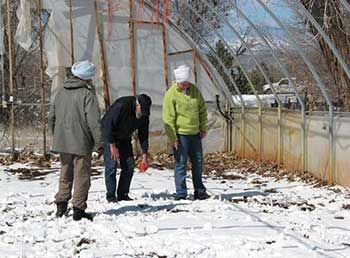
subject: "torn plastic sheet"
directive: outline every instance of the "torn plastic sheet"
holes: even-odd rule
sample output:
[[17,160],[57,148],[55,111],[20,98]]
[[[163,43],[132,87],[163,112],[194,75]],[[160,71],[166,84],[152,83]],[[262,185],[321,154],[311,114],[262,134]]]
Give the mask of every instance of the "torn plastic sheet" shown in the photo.
[[32,24],[31,9],[32,5],[30,0],[21,0],[19,8],[17,10],[17,15],[19,22],[14,38],[15,41],[22,47],[27,51],[29,51],[29,50],[32,45]]

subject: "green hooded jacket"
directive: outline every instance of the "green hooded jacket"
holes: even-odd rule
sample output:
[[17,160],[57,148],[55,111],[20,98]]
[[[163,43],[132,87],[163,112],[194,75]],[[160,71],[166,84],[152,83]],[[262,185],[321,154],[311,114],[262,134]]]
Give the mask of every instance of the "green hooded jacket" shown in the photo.
[[207,111],[203,97],[201,93],[195,85],[190,84],[187,95],[177,88],[177,83],[174,81],[171,86],[166,93],[163,100],[163,120],[165,127],[166,132],[168,137],[170,141],[175,141],[177,138],[177,134],[186,135],[195,135],[201,132],[207,132]]
[[50,108],[49,121],[49,126],[53,134],[53,142],[52,151],[60,153],[67,153],[85,156],[91,154],[95,145],[99,145],[101,141],[100,110],[99,110],[97,98],[87,84],[77,78],[66,79],[63,88],[59,90]]

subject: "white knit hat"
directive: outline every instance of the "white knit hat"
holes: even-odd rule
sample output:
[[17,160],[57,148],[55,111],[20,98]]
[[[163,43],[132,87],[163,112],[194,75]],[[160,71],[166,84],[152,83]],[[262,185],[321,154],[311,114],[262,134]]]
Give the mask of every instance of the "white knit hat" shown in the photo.
[[178,67],[174,70],[174,73],[175,79],[177,83],[182,83],[189,80],[190,78],[190,67],[186,65],[182,65]]
[[73,75],[83,80],[89,80],[93,79],[95,75],[96,69],[94,65],[88,61],[81,61],[83,62],[78,62],[73,65],[71,69]]

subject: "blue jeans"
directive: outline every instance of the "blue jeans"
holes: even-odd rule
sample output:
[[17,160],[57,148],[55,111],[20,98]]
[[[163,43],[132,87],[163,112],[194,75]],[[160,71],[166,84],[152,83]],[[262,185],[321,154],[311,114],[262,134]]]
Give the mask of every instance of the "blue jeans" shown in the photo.
[[[131,181],[134,173],[135,164],[131,142],[131,139],[127,139],[122,141],[118,147],[119,151],[120,165],[121,169],[117,191],[117,196],[122,196],[129,193]],[[112,199],[116,197],[116,183],[117,185],[116,175],[118,163],[117,161],[111,159],[111,153],[109,143],[105,143],[104,148],[104,154],[105,176],[105,182],[107,191],[106,195],[107,199]]]
[[192,180],[195,194],[198,194],[206,192],[206,189],[202,181],[203,163],[203,155],[202,144],[201,139],[199,134],[197,135],[178,135],[178,139],[180,144],[178,150],[173,149],[174,153],[175,163],[175,179],[176,193],[176,197],[187,197],[186,176],[186,172],[188,157],[192,164]]

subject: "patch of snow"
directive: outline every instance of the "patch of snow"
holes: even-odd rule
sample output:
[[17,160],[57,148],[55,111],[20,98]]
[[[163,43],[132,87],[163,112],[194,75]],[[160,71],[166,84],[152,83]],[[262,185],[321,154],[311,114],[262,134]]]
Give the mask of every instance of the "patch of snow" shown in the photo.
[[[94,222],[84,220],[73,222],[71,210],[67,217],[55,218],[55,206],[53,202],[58,185],[58,171],[45,176],[44,184],[40,181],[21,181],[14,175],[4,172],[5,167],[0,167],[0,257],[175,257],[198,257],[202,258],[249,257],[350,257],[350,211],[342,206],[349,203],[349,195],[348,190],[333,191],[327,187],[319,188],[300,182],[277,181],[273,178],[262,177],[253,173],[245,174],[237,170],[227,171],[224,175],[238,175],[236,180],[227,180],[206,178],[205,183],[208,190],[214,197],[203,201],[192,201],[193,194],[192,183],[188,181],[190,200],[173,201],[174,187],[173,171],[168,170],[160,171],[151,168],[147,174],[135,173],[130,194],[135,200],[130,202],[108,203],[105,199],[104,179],[102,174],[94,177],[90,191],[87,211],[94,213]],[[22,168],[23,165],[15,164],[12,168]]]

